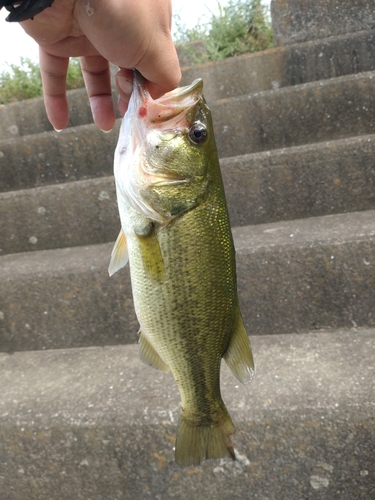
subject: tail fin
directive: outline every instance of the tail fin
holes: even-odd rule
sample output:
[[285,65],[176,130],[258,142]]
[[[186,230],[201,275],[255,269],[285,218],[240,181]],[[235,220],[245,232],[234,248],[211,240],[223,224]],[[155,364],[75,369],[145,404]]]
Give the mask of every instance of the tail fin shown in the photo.
[[214,459],[230,457],[235,461],[235,455],[231,441],[229,436],[235,432],[235,429],[228,412],[225,408],[225,413],[218,424],[212,423],[211,425],[199,426],[188,420],[181,414],[178,424],[175,451],[175,460],[178,465],[183,466],[199,465],[205,459]]

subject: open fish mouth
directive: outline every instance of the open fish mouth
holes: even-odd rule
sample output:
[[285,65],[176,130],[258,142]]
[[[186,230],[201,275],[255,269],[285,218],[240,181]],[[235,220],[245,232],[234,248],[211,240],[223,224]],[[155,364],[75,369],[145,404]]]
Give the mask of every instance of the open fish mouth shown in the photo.
[[[180,133],[187,132],[195,115],[195,110],[197,105],[202,98],[203,83],[203,79],[196,79],[189,85],[177,88],[167,93],[158,99],[152,99],[146,87],[145,81],[142,75],[135,70],[133,88],[134,96],[137,101],[138,109],[137,125],[134,131],[134,138],[136,142],[143,140],[139,134],[137,138],[137,132],[141,134],[146,132],[148,142],[154,141],[157,148],[161,144],[165,144],[172,140]],[[140,163],[139,167],[142,172],[141,177],[148,182],[157,183],[186,183],[187,179],[166,167],[162,168],[155,165],[151,156]]]
[[146,87],[145,81],[143,77],[139,72],[135,71],[133,85],[133,91],[136,103],[134,104],[138,109],[138,116],[147,126],[166,130],[184,127],[188,126],[190,117],[189,110],[194,108],[202,96],[203,83],[202,79],[197,79],[187,86],[177,88],[167,93],[158,99],[152,99]]
[[163,103],[167,102],[171,99],[179,101],[183,101],[187,98],[191,99],[192,95],[198,94],[201,95],[203,87],[203,79],[199,78],[194,80],[190,85],[179,87],[171,91],[166,93],[165,95],[158,99],[158,103]]

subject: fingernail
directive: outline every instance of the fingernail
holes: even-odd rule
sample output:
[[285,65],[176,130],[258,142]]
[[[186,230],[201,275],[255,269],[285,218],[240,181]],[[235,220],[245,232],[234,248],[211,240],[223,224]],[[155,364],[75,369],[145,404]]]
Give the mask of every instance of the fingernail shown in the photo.
[[120,90],[126,94],[131,94],[133,89],[133,86],[132,82],[128,78],[120,76],[117,76],[117,82],[120,89]]
[[58,129],[54,128],[55,132],[59,133],[64,129]]
[[109,130],[100,129],[102,130],[102,132],[106,133],[110,133],[113,129],[113,128]]

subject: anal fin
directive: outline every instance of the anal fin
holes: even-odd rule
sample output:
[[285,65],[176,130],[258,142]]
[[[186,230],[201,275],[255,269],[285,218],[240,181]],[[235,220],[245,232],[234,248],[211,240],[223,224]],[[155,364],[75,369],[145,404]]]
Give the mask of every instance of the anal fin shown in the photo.
[[139,345],[139,357],[142,362],[159,370],[164,371],[168,371],[169,367],[162,359],[147,337],[144,333],[140,332]]
[[238,307],[236,314],[234,327],[230,343],[224,356],[225,360],[235,377],[245,384],[251,381],[255,374],[253,356],[251,351],[250,342],[246,332],[240,310]]

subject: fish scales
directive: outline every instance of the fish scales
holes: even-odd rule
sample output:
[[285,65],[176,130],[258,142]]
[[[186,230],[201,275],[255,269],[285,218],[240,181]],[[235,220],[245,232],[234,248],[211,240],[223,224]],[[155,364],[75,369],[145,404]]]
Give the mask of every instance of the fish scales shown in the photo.
[[[157,232],[166,272],[156,287],[152,278],[143,271],[141,251],[130,252],[130,262],[135,303],[137,304],[137,314],[161,357],[169,366],[182,387],[184,381],[192,382],[192,388],[184,386],[183,398],[190,403],[182,406],[190,407],[195,401],[199,408],[200,399],[205,399],[207,392],[215,391],[215,397],[219,397],[218,374],[221,359],[228,345],[234,321],[234,310],[232,301],[228,301],[227,296],[233,294],[233,276],[230,268],[224,265],[232,243],[229,239],[221,238],[217,231],[210,231],[205,227],[207,210],[211,214],[210,207],[203,205],[198,209],[200,214],[189,213],[171,225],[161,228]],[[212,244],[222,245],[223,253],[213,259],[211,255]],[[215,358],[205,359],[204,353],[208,350],[216,354]],[[191,390],[201,397],[189,398],[187,395]],[[217,273],[217,266],[227,272]],[[193,362],[185,362],[189,356],[193,358]],[[213,329],[218,335],[210,335]],[[194,349],[196,353],[192,356]]]
[[217,152],[213,135],[210,113],[202,95],[202,82],[198,80],[188,87],[180,88],[153,102],[140,76],[136,73],[133,93],[128,112],[124,119],[115,158],[115,177],[122,229],[112,254],[110,275],[124,265],[129,258],[133,294],[136,313],[140,324],[140,357],[145,363],[163,370],[171,369],[181,395],[182,404],[176,442],[176,461],[181,465],[196,465],[206,458],[235,457],[229,436],[236,431],[220,394],[220,364],[223,357],[236,376],[246,384],[253,376],[253,361],[248,338],[244,329],[238,302],[236,282],[235,255]]

